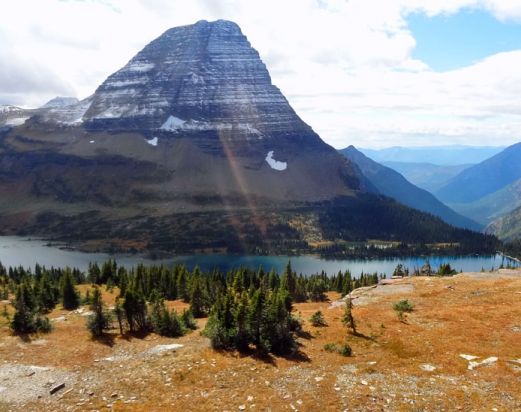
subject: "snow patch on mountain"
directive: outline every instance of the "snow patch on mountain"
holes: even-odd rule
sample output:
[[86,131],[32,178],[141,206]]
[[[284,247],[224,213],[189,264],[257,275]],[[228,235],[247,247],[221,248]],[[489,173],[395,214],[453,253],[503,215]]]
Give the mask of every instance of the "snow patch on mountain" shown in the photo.
[[17,117],[8,119],[5,123],[5,125],[10,126],[18,126],[24,124],[27,119],[28,121],[29,117],[27,116],[25,117]]
[[160,128],[161,130],[173,132],[182,131],[206,131],[210,130],[225,131],[238,131],[259,136],[263,134],[250,123],[235,123],[213,122],[190,120],[184,120],[171,115],[163,124]]
[[155,63],[150,63],[138,61],[132,61],[126,68],[127,70],[135,72],[146,72],[151,70],[155,67]]
[[107,82],[106,85],[110,87],[121,88],[134,85],[145,84],[149,81],[146,77],[138,77],[140,78],[136,78],[127,80],[115,81]]
[[21,111],[22,109],[16,106],[8,105],[3,105],[1,106],[0,107],[0,113],[8,113],[17,111]]
[[156,147],[158,144],[158,138],[156,137],[151,138],[153,139],[147,140],[146,141],[147,143],[152,146]]
[[49,109],[43,116],[43,120],[46,122],[61,124],[66,125],[77,125],[83,123],[83,117],[86,112],[89,108],[92,102],[92,98],[87,98],[75,104],[61,107],[54,107]]
[[275,160],[273,157],[274,151],[272,150],[273,151],[269,151],[265,159],[266,161],[272,169],[279,171],[283,171],[287,169],[287,162],[283,162]]
[[169,116],[169,118],[165,121],[161,127],[161,130],[174,131],[182,127],[186,122],[186,121],[181,119],[174,116]]

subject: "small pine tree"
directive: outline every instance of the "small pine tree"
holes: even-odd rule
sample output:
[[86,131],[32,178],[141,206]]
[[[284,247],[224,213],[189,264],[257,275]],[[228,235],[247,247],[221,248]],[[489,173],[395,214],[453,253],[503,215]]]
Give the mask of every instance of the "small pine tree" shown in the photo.
[[200,278],[196,277],[194,280],[193,287],[192,285],[190,296],[190,308],[192,312],[194,317],[199,318],[205,317],[207,314],[207,300],[203,288],[201,284]]
[[76,289],[70,271],[66,271],[62,280],[62,302],[64,309],[69,310],[73,310],[78,308],[80,303],[80,298],[79,294]]
[[28,303],[30,300],[29,296],[31,292],[26,283],[22,283],[17,289],[14,303],[15,311],[13,318],[10,324],[11,329],[16,333],[23,334],[32,333],[36,331],[36,326],[34,320],[34,316]]
[[247,293],[245,292],[241,294],[241,298],[237,306],[235,313],[235,322],[237,326],[236,341],[236,345],[238,350],[243,351],[247,350],[249,345],[250,337],[250,331],[249,326],[247,322],[248,310],[249,303]]
[[321,311],[317,311],[311,316],[310,321],[313,326],[318,327],[326,326],[326,324],[325,320]]
[[151,315],[151,322],[154,332],[161,336],[174,337],[182,336],[184,333],[184,329],[181,320],[175,311],[169,312],[162,299],[158,299],[153,303],[153,307]]
[[104,311],[104,306],[102,298],[101,291],[96,287],[93,292],[92,299],[91,307],[94,313],[89,317],[87,323],[87,327],[91,333],[93,337],[99,337],[103,335],[104,331],[110,327],[110,317],[108,313]]
[[350,329],[352,333],[356,335],[357,333],[356,328],[356,324],[353,315],[352,310],[353,308],[351,295],[346,298],[346,304],[344,313],[342,319],[343,324],[349,329]]

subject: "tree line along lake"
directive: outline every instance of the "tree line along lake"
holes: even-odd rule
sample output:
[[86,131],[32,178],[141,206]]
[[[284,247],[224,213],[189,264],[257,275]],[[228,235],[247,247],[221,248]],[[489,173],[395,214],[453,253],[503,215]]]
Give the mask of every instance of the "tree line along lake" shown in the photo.
[[287,256],[205,254],[175,256],[158,259],[151,259],[139,254],[124,254],[90,253],[64,248],[56,244],[51,244],[47,241],[13,236],[0,236],[0,261],[5,267],[14,266],[33,267],[36,263],[48,267],[75,267],[81,270],[86,270],[91,262],[101,263],[109,259],[115,259],[118,264],[129,268],[141,263],[145,265],[164,265],[183,264],[191,269],[197,265],[204,271],[210,271],[215,268],[224,271],[239,267],[257,268],[261,266],[266,270],[273,269],[281,274],[289,259],[296,273],[309,275],[323,271],[330,275],[348,270],[355,276],[361,273],[374,273],[391,275],[398,264],[402,264],[412,272],[416,268],[420,268],[428,260],[434,272],[442,264],[449,263],[454,270],[467,272],[496,269],[502,265],[520,266],[518,262],[498,254],[492,255],[452,256],[414,256],[391,258],[365,259],[327,259],[311,255]]

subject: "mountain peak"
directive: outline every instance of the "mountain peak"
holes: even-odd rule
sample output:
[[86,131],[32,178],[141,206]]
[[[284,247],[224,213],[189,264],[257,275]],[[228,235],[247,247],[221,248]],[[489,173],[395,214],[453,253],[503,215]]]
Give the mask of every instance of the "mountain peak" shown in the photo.
[[79,103],[78,99],[74,97],[67,97],[57,96],[49,101],[40,108],[57,108],[69,106]]
[[202,20],[192,25],[177,27],[168,30],[150,43],[121,69],[112,75],[97,89],[90,107],[84,117],[87,127],[92,129],[131,130],[143,131],[160,130],[178,133],[227,130],[239,135],[259,138],[276,133],[308,133],[312,130],[298,117],[278,88],[273,85],[269,74],[257,51],[253,48],[236,23],[225,20],[210,22]]

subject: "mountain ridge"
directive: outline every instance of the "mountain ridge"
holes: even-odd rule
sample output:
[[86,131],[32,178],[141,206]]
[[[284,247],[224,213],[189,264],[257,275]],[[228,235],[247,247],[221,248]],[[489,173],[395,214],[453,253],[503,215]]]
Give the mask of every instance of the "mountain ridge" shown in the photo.
[[458,214],[442,203],[426,190],[419,188],[411,183],[399,173],[392,169],[375,162],[351,145],[348,148],[340,150],[341,153],[358,166],[366,178],[375,186],[379,193],[390,197],[408,206],[434,215],[455,226],[476,230],[480,230],[481,226],[472,220]]

